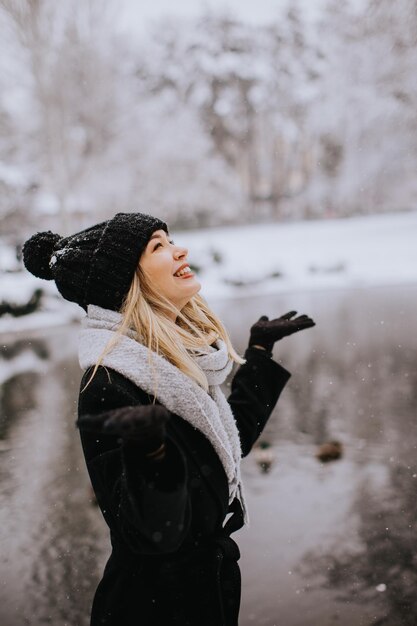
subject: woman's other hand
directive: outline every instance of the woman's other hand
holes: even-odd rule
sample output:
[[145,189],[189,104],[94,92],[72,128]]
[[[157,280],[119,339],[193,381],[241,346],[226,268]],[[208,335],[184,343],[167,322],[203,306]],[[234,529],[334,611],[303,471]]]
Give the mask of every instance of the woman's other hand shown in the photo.
[[270,320],[264,315],[251,327],[250,332],[249,346],[258,345],[265,348],[267,351],[271,351],[275,342],[296,332],[315,326],[315,322],[311,318],[306,315],[301,315],[295,318],[297,311],[291,311],[278,318]]
[[147,456],[158,459],[163,452],[166,435],[166,424],[171,414],[163,405],[157,404],[145,405],[127,406],[92,415],[83,415],[75,422],[77,427],[81,430],[99,433],[116,435],[127,441],[134,442],[136,447]]

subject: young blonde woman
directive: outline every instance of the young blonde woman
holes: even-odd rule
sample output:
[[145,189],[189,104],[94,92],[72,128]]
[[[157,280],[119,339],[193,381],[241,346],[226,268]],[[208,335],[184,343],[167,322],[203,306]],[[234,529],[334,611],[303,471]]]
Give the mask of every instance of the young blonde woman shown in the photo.
[[[238,546],[230,535],[249,521],[240,471],[240,458],[247,455],[262,431],[291,373],[271,359],[274,341],[315,325],[311,318],[293,311],[270,321],[263,315],[250,329],[249,345],[242,358],[235,352],[224,326],[199,294],[201,284],[190,269],[187,249],[172,240],[165,222],[143,213],[117,213],[114,217],[64,239],[50,231],[34,234],[22,247],[26,268],[40,278],[53,279],[63,297],[82,306],[87,313],[79,337],[79,359],[83,374],[80,387],[78,425],[87,468],[101,510],[110,531],[112,550],[94,597],[90,626],[237,626],[241,588]],[[220,386],[231,372],[234,363],[240,364],[231,381],[231,393],[226,400]]]

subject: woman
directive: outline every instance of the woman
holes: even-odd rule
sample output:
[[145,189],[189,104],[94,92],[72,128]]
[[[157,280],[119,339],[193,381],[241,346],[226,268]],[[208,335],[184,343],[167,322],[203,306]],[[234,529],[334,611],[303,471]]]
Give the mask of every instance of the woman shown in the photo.
[[[114,217],[64,239],[50,232],[34,234],[23,246],[23,259],[28,270],[42,278],[54,280],[63,297],[82,306],[87,313],[79,340],[79,360],[84,373],[81,381],[77,422],[86,463],[99,506],[110,531],[112,550],[93,600],[91,626],[237,626],[240,600],[239,548],[230,535],[249,521],[240,472],[240,458],[247,455],[262,431],[291,373],[271,359],[274,341],[315,324],[306,314],[295,318],[295,310],[271,321],[264,315],[251,327],[249,345],[242,360],[233,348],[225,328],[199,294],[201,285],[188,265],[188,251],[171,240],[167,225],[155,217],[139,213],[117,213]],[[220,387],[235,363],[241,364],[232,379],[230,396],[226,399]]]

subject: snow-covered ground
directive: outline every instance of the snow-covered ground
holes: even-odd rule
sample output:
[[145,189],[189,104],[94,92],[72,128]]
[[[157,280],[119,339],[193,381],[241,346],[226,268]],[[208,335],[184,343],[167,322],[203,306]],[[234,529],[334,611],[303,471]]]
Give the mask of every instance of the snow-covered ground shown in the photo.
[[[417,282],[417,211],[329,220],[296,222],[283,224],[265,224],[213,229],[197,232],[172,233],[176,242],[183,244],[189,249],[189,260],[198,264],[204,257],[204,270],[200,274],[202,286],[201,294],[208,298],[233,297],[237,294],[257,295],[268,293],[329,288],[400,284]],[[209,259],[209,250],[215,250],[223,259],[219,265]],[[230,283],[246,283],[239,287]]]
[[[190,263],[200,268],[198,275],[202,285],[201,294],[210,301],[244,295],[253,296],[287,291],[413,283],[417,283],[417,210],[413,211],[330,220],[250,225],[191,231],[171,231],[175,243],[188,247]],[[54,283],[35,278],[26,271],[0,274],[0,300],[23,303],[28,300],[37,286],[45,289],[44,311],[18,318],[7,315],[0,318],[0,333],[65,323],[86,315],[81,308],[64,300],[57,291]]]

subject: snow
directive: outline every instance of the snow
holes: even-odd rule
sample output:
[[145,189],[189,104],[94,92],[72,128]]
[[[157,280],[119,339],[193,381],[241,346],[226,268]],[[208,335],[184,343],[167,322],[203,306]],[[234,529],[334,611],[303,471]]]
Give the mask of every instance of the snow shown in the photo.
[[21,186],[26,185],[27,181],[21,169],[22,168],[15,167],[9,164],[6,165],[5,163],[0,161],[0,181],[13,186]]
[[0,385],[14,376],[30,371],[36,371],[40,373],[45,373],[48,368],[48,364],[43,361],[32,352],[29,347],[25,352],[10,360],[0,360]]
[[[206,260],[204,269],[199,275],[202,285],[201,294],[207,298],[229,298],[238,295],[258,296],[263,294],[289,291],[354,287],[363,287],[417,282],[417,211],[328,220],[249,225],[211,229],[197,232],[172,232],[175,242],[188,247],[190,262],[198,264],[201,257]],[[223,258],[222,264],[207,262],[210,249],[219,251]],[[231,286],[227,281],[241,281],[249,284],[238,287]],[[267,278],[272,272],[279,272],[281,277]]]
[[[14,304],[23,304],[29,300],[34,290],[39,285],[35,285],[33,280],[24,273],[9,272],[11,273],[4,273],[1,275],[0,294],[0,301],[5,300]],[[7,256],[2,254],[1,256]]]
[[[249,23],[260,24],[268,23],[279,18],[291,5],[291,0],[259,0],[255,3],[251,0],[184,0],[180,3],[173,4],[171,0],[160,0],[150,3],[138,3],[131,0],[123,0],[119,26],[126,32],[137,36],[146,29],[150,22],[157,20],[163,16],[173,16],[177,18],[188,19],[204,14],[221,12]],[[299,6],[309,19],[314,20],[319,16],[325,0],[302,0]]]
[[[16,253],[14,248],[10,246],[6,247],[7,246],[0,246],[0,267],[2,271],[12,272],[19,269],[19,263],[16,257]],[[2,282],[6,279],[2,276]]]
[[43,310],[28,315],[15,318],[10,316],[5,316],[0,319],[0,335],[38,331],[55,327],[66,326],[71,324],[78,319],[80,321],[86,315],[80,307],[79,311],[68,310],[64,303],[60,308],[53,311]]
[[[417,210],[411,211],[341,219],[243,225],[190,231],[170,231],[175,243],[187,247],[189,262],[201,268],[197,274],[202,286],[200,293],[208,300],[246,296],[259,297],[265,294],[322,289],[397,285],[417,282]],[[26,271],[1,274],[0,299],[22,303],[28,300],[36,287],[45,289],[44,310],[18,319],[7,315],[0,318],[0,333],[70,323],[82,318],[85,314],[81,307],[63,300],[53,282],[40,280],[32,276]],[[235,287],[236,282],[245,283]]]
[[[329,4],[326,0],[227,0],[186,0],[178,4],[165,0],[149,3],[125,2],[108,4],[93,18],[88,3],[78,3],[75,14],[68,3],[41,3],[38,35],[45,46],[36,44],[27,19],[18,25],[2,16],[7,34],[4,59],[0,60],[4,131],[0,138],[0,178],[7,188],[0,198],[0,211],[10,232],[18,218],[12,214],[15,209],[62,226],[63,236],[71,231],[71,222],[90,210],[107,217],[114,208],[143,207],[177,223],[193,214],[193,226],[234,223],[243,206],[256,198],[258,215],[299,217],[319,214],[322,207],[333,214],[357,213],[361,203],[371,211],[415,207],[417,198],[415,135],[416,93],[414,87],[415,47],[410,44],[415,28],[410,0],[402,0],[394,10],[387,3],[349,2]],[[118,15],[134,38],[120,35]],[[146,21],[147,32],[140,32]]]
[[20,272],[0,272],[0,302],[4,300],[12,304],[21,305],[27,303],[36,288],[42,289],[44,293],[42,297],[42,309],[31,314],[17,317],[6,314],[0,318],[0,334],[32,331],[70,324],[84,317],[84,311],[77,305],[64,300],[58,291],[54,282],[42,280],[32,276],[28,271],[24,270]]

